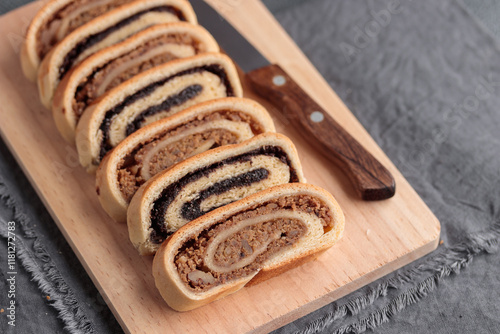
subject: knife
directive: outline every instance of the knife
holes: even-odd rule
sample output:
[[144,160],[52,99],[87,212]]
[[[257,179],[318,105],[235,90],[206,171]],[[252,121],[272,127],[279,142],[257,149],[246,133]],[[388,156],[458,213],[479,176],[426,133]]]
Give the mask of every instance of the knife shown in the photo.
[[361,198],[366,201],[387,199],[395,195],[395,180],[389,171],[367,151],[340,125],[324,110],[277,64],[272,64],[257,50],[228,22],[214,9],[203,0],[190,0],[197,15],[199,24],[205,27],[215,38],[223,49],[240,67],[244,71],[251,86],[259,95],[269,101],[280,110],[305,137],[313,146],[317,147],[346,173]]

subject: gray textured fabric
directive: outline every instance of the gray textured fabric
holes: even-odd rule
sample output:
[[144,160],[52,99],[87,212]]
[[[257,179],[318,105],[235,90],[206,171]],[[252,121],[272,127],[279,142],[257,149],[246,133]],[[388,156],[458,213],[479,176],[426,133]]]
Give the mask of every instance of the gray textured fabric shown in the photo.
[[33,0],[3,0],[0,4],[0,14],[4,14],[12,10],[29,3],[33,2]]
[[[499,221],[500,201],[500,114],[497,107],[500,103],[500,46],[492,36],[500,32],[498,21],[500,5],[494,1],[401,0],[385,1],[267,0],[267,4],[280,22],[413,186],[442,223],[443,245],[434,253],[352,294],[276,331],[280,333],[356,333],[370,329],[382,333],[500,333],[500,256],[498,252],[500,229]],[[17,221],[18,234],[24,238],[26,260],[19,255],[17,328],[12,332],[29,333],[79,332],[90,330],[100,333],[121,332],[118,325],[90,280],[2,142],[0,146],[0,227],[13,218]],[[2,236],[0,242],[0,291],[6,291],[6,242]],[[11,0],[0,3],[1,13],[27,1]],[[0,293],[0,306],[6,310],[7,294]],[[6,328],[6,313],[0,313],[0,329]],[[389,16],[391,4],[401,3]],[[24,271],[21,264],[30,263]],[[5,229],[0,228],[0,237]]]
[[478,20],[478,24],[482,25],[486,28],[485,31],[491,33],[498,38],[500,38],[500,26],[499,22],[500,10],[500,1],[492,0],[487,1],[483,0],[462,0],[462,3],[465,9],[475,16]]

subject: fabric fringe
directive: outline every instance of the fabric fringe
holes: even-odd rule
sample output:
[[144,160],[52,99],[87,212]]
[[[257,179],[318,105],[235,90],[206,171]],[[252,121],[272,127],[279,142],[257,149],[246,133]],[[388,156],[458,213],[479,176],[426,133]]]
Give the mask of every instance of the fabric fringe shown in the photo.
[[370,314],[366,317],[354,323],[340,327],[331,333],[337,334],[354,333],[362,333],[369,329],[374,329],[387,322],[396,314],[425,297],[436,288],[441,280],[453,274],[459,274],[472,260],[474,256],[487,253],[491,254],[498,252],[500,240],[500,223],[496,223],[487,231],[471,234],[467,240],[449,248],[445,248],[426,259],[423,263],[396,275],[385,282],[379,284],[368,291],[366,295],[358,297],[337,308],[323,317],[310,323],[305,329],[295,332],[297,334],[309,334],[321,332],[338,320],[359,314],[362,310],[371,305],[380,297],[387,295],[389,289],[399,289],[403,285],[426,273],[433,273],[394,298],[384,307]]
[[[34,229],[29,225],[30,223],[28,216],[19,210],[15,201],[8,193],[6,185],[0,179],[0,199],[4,202],[5,206],[13,212],[13,220],[21,225],[23,236],[16,230],[16,254],[24,269],[29,272],[32,278],[37,284],[43,294],[50,296],[50,305],[58,311],[58,317],[64,322],[64,329],[71,333],[79,334],[82,333],[95,333],[93,326],[79,306],[74,293],[61,276],[50,256],[46,251],[42,244],[39,240]],[[0,224],[0,234],[3,238],[7,238],[7,222],[3,220]],[[24,239],[33,239],[31,250]]]

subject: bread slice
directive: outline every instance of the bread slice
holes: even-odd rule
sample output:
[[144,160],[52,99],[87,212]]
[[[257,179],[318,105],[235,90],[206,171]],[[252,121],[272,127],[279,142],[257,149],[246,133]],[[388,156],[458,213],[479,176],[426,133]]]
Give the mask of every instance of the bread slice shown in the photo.
[[75,140],[74,136],[76,125],[84,109],[96,99],[107,91],[137,74],[156,66],[174,59],[192,56],[204,52],[218,52],[219,48],[213,37],[203,27],[185,22],[175,22],[155,25],[128,38],[122,42],[104,49],[86,59],[67,73],[57,87],[52,104],[52,111],[58,129],[66,141],[73,144]]
[[96,52],[119,42],[130,36],[155,24],[179,21],[187,21],[191,23],[197,23],[196,17],[192,8],[187,0],[138,0],[124,5],[96,18],[72,32],[54,47],[44,58],[37,73],[37,78],[39,92],[42,103],[47,108],[51,107],[53,95],[60,81],[71,68]]
[[141,255],[153,254],[164,240],[181,226],[205,213],[264,189],[280,184],[296,182],[305,182],[297,152],[292,142],[284,135],[273,133],[264,133],[239,144],[223,146],[194,156],[153,177],[139,188],[131,200],[127,213],[127,222],[130,239]]
[[96,17],[133,0],[50,0],[42,6],[30,23],[26,33],[26,37],[21,50],[21,63],[24,74],[30,80],[35,82],[39,65],[45,56],[55,44],[77,28]]
[[218,98],[231,96],[242,97],[242,89],[234,64],[227,56],[217,53],[205,53],[192,57],[174,60],[146,71],[134,77],[109,91],[88,108],[84,112],[77,126],[76,133],[76,144],[81,164],[90,172],[94,172],[105,154],[120,143],[126,137],[142,127],[159,119],[164,118],[198,103]]
[[163,243],[153,259],[153,274],[157,288],[169,306],[178,311],[187,311],[204,305],[237,291],[247,284],[255,284],[280,274],[316,257],[336,243],[342,236],[344,228],[344,214],[331,193],[312,185],[295,183],[282,185],[267,189],[204,215],[182,227]]
[[273,122],[267,111],[260,104],[248,99],[232,97],[203,102],[167,118],[155,122],[139,130],[125,139],[104,158],[97,171],[96,188],[99,200],[106,212],[117,222],[126,223],[126,215],[129,202],[137,189],[148,180],[159,172],[190,157],[216,147],[238,143],[262,133],[275,131]]

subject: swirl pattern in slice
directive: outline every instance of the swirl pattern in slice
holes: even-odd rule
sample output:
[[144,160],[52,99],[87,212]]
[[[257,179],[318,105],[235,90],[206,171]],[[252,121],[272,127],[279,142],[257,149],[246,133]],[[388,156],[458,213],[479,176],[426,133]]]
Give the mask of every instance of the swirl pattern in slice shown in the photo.
[[28,28],[21,52],[21,62],[23,71],[26,77],[32,81],[36,81],[36,73],[40,63],[51,48],[74,30],[95,18],[109,11],[134,0],[50,0],[39,10],[31,22]]
[[76,126],[83,111],[94,101],[108,91],[136,75],[145,71],[174,59],[188,57],[205,52],[219,52],[218,45],[210,34],[200,26],[182,22],[158,24],[132,36],[120,43],[102,50],[89,57],[66,75],[58,86],[54,96],[52,111],[58,130],[68,142],[74,143],[74,134]]
[[341,238],[344,227],[344,215],[334,198],[327,191],[311,185],[294,183],[273,187],[211,212],[185,225],[164,242],[156,254],[153,263],[153,273],[156,285],[166,302],[177,311],[185,311],[201,306],[238,290],[248,283],[255,284],[285,271],[313,258],[333,245]]
[[273,122],[266,110],[253,100],[232,97],[214,100],[198,104],[172,116],[153,123],[139,130],[124,140],[109,154],[103,159],[97,171],[96,187],[101,204],[108,214],[118,222],[126,222],[126,213],[128,204],[138,188],[156,174],[188,158],[214,148],[226,145],[239,143],[261,133],[274,132]]
[[129,3],[98,17],[77,29],[70,34],[54,47],[41,63],[38,72],[38,87],[41,100],[45,107],[50,108],[55,91],[60,81],[73,67],[96,52],[119,42],[136,33],[156,24],[180,21],[196,23],[196,17],[189,3],[182,0],[141,0]]
[[190,158],[157,175],[141,186],[133,197],[127,212],[127,220],[130,239],[141,254],[152,254],[165,239],[186,223],[215,209],[265,189],[281,184],[305,181],[295,147],[288,138],[280,134],[264,133],[242,143],[217,148]]
[[216,53],[205,53],[193,57],[178,59],[156,67],[140,74],[113,89],[106,94],[97,102],[86,109],[77,126],[76,137],[77,148],[81,164],[89,171],[94,171],[107,152],[118,145],[122,140],[142,127],[160,119],[167,117],[201,102],[231,96],[241,97],[242,90],[236,70],[232,62],[227,56]]

